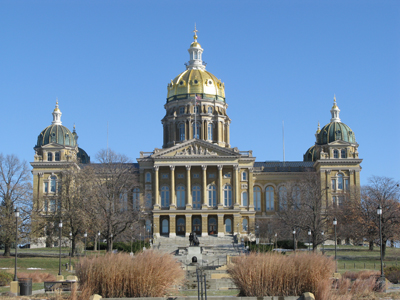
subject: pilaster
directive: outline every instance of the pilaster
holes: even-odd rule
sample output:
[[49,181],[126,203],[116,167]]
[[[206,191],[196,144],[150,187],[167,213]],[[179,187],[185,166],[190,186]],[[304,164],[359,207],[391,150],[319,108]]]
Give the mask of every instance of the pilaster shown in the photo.
[[192,215],[190,214],[186,214],[185,217],[186,224],[185,229],[185,235],[188,237],[192,231]]
[[254,181],[253,176],[253,168],[250,168],[248,169],[249,173],[249,183],[248,187],[249,203],[249,211],[254,211],[254,207],[253,190]]
[[[191,167],[190,165],[186,165],[186,183],[187,187],[186,200],[186,209],[190,209],[192,208],[192,204],[191,183]],[[187,234],[187,231],[186,232]]]
[[223,166],[221,165],[219,165],[217,166],[218,170],[218,209],[223,209],[224,207],[224,202],[223,187],[222,185],[223,181],[223,177],[222,172]]
[[169,226],[170,224],[169,233],[169,237],[171,238],[175,238],[176,236],[176,216],[177,215],[171,214],[169,216]]
[[170,169],[171,181],[170,179],[171,185],[171,201],[170,210],[175,210],[176,208],[176,204],[175,187],[175,166],[171,165],[170,164]]
[[234,165],[233,168],[233,184],[234,202],[234,209],[239,209],[240,205],[240,197],[239,179],[239,175],[238,173],[239,167],[238,165]]
[[234,214],[233,226],[233,230],[234,234],[240,234],[241,230],[241,218],[240,214]]
[[201,236],[203,237],[208,236],[208,215],[206,214],[202,214],[202,234]]
[[224,218],[224,214],[218,214],[218,237],[224,237],[225,233]]
[[203,200],[202,209],[208,209],[207,196],[207,167],[206,165],[202,165],[202,175],[203,183],[202,187],[203,189],[202,194]]
[[153,232],[156,237],[160,237],[160,226],[161,228],[160,220],[160,216],[158,215],[153,215]]
[[154,177],[155,185],[155,189],[154,193],[155,197],[155,204],[154,208],[155,210],[159,210],[160,209],[160,205],[159,188],[159,166],[154,166],[154,171],[155,175]]

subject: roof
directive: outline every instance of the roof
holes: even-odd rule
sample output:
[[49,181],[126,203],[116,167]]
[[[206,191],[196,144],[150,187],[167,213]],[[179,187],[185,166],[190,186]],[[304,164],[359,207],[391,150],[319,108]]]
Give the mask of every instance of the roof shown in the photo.
[[255,162],[254,164],[254,168],[258,169],[258,171],[263,172],[297,172],[314,171],[313,164],[314,166],[314,162],[305,161],[289,161],[285,162],[275,161],[268,161],[264,162]]

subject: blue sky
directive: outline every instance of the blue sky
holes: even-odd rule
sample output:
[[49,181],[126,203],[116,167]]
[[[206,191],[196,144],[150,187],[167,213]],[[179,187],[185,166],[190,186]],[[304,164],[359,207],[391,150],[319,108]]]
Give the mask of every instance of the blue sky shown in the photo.
[[301,161],[304,153],[315,141],[314,135],[319,120],[322,126],[329,122],[334,93],[341,111],[340,117],[355,133],[363,168],[361,175],[363,185],[372,174],[400,179],[400,161],[397,153],[400,148],[398,122],[400,110],[400,1],[119,1],[40,1],[0,1],[0,98],[2,106],[0,129],[2,140],[0,152],[7,154],[13,153],[28,162],[32,161],[38,133],[51,123],[56,97],[58,97],[64,125],[71,129],[76,124],[80,145],[94,159],[97,152],[107,146],[107,122],[109,126],[109,146],[135,160],[141,151],[151,151],[162,146],[162,125],[168,82],[185,69],[184,63],[190,59],[187,50],[192,40],[194,23],[197,23],[199,42],[204,50],[203,58],[208,69],[225,83],[228,114],[231,119],[231,144],[242,150],[252,150],[258,161],[282,160],[282,121],[285,121],[285,139],[286,161]]

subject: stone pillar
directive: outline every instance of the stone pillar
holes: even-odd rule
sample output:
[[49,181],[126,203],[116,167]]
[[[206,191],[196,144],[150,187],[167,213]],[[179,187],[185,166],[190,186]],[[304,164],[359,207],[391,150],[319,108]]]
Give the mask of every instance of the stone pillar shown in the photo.
[[239,234],[241,231],[241,219],[240,214],[235,214],[234,217],[233,223],[232,227],[233,225],[233,230],[234,234]]
[[218,237],[224,237],[225,233],[224,218],[224,214],[218,214]]
[[223,209],[224,207],[224,202],[223,187],[222,182],[223,184],[223,177],[222,172],[223,166],[221,165],[219,165],[217,166],[218,170],[218,192],[217,190],[218,198],[218,209]]
[[250,217],[249,215],[248,231],[250,233],[256,234],[255,233],[255,215],[251,215]]
[[176,204],[175,187],[175,166],[171,165],[170,164],[171,178],[171,200],[170,209],[172,210],[176,209]]
[[248,186],[249,204],[249,211],[254,211],[254,207],[253,188],[254,183],[253,176],[253,168],[249,168],[248,170],[249,182]]
[[208,215],[206,214],[202,214],[202,234],[201,236],[203,237],[208,236]]
[[160,230],[161,226],[160,221],[160,216],[158,215],[153,215],[153,233],[156,237],[160,237]]
[[186,179],[187,179],[186,183],[187,187],[186,188],[187,192],[186,193],[186,209],[191,209],[192,207],[192,202],[191,185],[191,167],[190,165],[186,165]]
[[154,166],[155,180],[154,178],[155,184],[155,189],[154,193],[155,197],[155,203],[154,208],[155,210],[159,210],[160,209],[160,205],[159,188],[159,166]]
[[202,171],[203,187],[202,185],[203,190],[202,192],[203,200],[202,209],[206,209],[208,208],[207,197],[207,174],[206,169],[207,171],[207,167],[206,165],[202,165]]
[[171,238],[175,238],[176,236],[176,215],[171,215],[173,214],[169,215],[169,226],[170,224],[169,233],[169,237]]
[[234,165],[233,168],[233,185],[234,203],[234,209],[239,209],[240,205],[240,194],[239,179],[239,175],[238,173],[239,167],[238,165]]
[[185,229],[185,235],[187,238],[192,231],[192,215],[190,214],[186,214],[185,217],[186,224]]

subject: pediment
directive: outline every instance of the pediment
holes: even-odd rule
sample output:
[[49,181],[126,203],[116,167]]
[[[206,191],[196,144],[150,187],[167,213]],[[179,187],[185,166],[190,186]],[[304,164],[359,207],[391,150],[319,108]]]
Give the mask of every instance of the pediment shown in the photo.
[[239,152],[231,149],[221,147],[217,145],[201,140],[190,140],[169,148],[160,150],[155,152],[152,156],[154,158],[166,158],[171,157],[178,158],[213,157],[240,157]]
[[337,141],[334,141],[328,144],[330,146],[350,146],[354,144],[345,141],[339,140],[335,140]]

